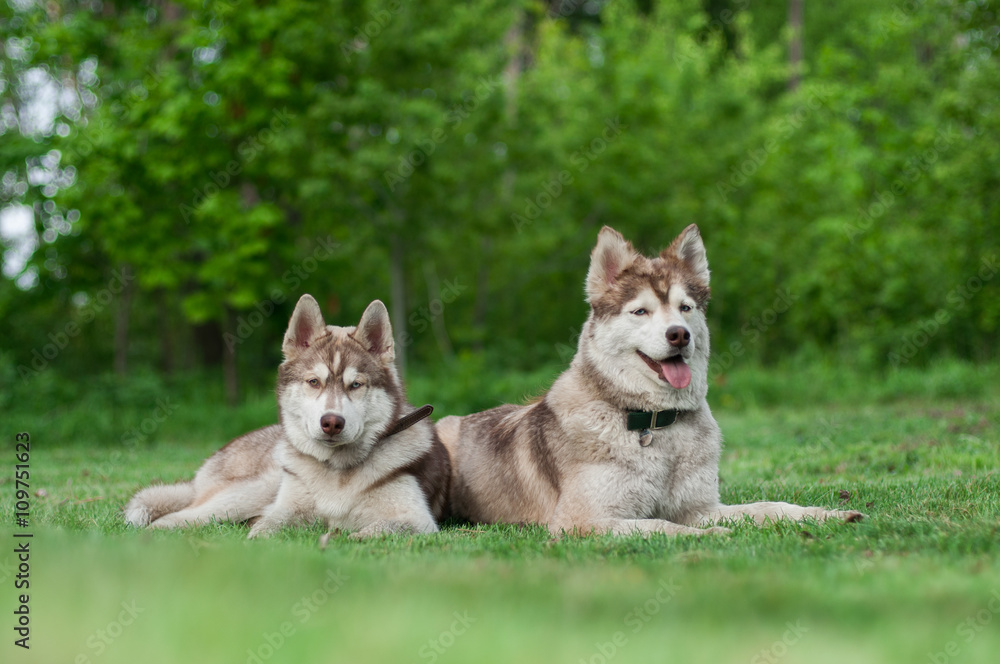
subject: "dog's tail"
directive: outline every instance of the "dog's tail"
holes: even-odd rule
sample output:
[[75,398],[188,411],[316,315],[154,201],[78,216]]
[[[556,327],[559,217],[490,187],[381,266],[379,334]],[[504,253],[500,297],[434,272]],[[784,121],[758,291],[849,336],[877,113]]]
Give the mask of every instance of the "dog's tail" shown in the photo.
[[186,508],[194,501],[195,493],[193,482],[182,482],[177,484],[151,486],[137,492],[125,507],[125,520],[128,524],[138,527],[144,527],[162,516]]

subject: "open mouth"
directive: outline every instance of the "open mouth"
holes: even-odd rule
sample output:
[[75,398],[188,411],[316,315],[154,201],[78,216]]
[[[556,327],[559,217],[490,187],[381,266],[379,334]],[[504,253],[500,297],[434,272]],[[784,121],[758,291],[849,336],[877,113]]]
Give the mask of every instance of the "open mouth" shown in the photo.
[[684,389],[691,383],[691,370],[682,357],[678,355],[661,360],[655,360],[637,350],[636,352],[651,369],[656,372],[659,378],[663,380],[676,389]]

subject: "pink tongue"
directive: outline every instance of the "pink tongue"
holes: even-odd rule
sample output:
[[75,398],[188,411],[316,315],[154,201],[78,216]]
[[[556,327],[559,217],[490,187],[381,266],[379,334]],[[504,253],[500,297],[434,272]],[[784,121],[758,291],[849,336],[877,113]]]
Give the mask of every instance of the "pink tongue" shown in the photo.
[[676,389],[681,389],[685,388],[690,384],[691,378],[691,374],[690,367],[679,358],[666,361],[660,363],[663,375],[669,384]]

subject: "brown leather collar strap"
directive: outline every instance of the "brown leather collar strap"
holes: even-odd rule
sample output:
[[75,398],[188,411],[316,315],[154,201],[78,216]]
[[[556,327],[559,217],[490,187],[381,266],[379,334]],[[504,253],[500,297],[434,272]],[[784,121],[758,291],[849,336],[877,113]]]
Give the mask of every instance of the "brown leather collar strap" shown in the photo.
[[393,424],[389,428],[383,435],[381,439],[384,439],[401,432],[432,414],[434,408],[429,404],[417,409],[408,415],[399,419]]

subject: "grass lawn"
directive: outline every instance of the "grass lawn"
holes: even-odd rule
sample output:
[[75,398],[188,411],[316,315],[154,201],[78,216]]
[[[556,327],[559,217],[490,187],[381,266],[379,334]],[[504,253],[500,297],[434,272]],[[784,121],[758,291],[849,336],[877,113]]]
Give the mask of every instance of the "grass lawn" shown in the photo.
[[[136,531],[123,526],[120,508],[134,490],[152,481],[188,478],[225,437],[198,433],[197,419],[229,418],[226,410],[177,399],[178,413],[137,445],[98,446],[83,427],[78,441],[66,437],[60,420],[112,422],[119,432],[141,425],[142,410],[109,413],[80,404],[12,423],[0,491],[0,579],[4,662],[298,662],[709,662],[714,663],[997,662],[1000,644],[1000,388],[993,368],[972,395],[945,389],[946,399],[915,391],[903,398],[849,396],[818,403],[761,404],[724,386],[712,400],[727,441],[721,471],[723,500],[733,503],[765,499],[854,508],[871,515],[863,523],[737,525],[731,536],[704,538],[569,538],[553,542],[542,529],[450,523],[437,536],[395,537],[360,543],[334,537],[324,551],[317,545],[322,528],[290,530],[269,541],[246,542],[244,526],[222,525],[169,533]],[[30,652],[14,647],[15,574],[13,431],[31,432],[31,496]],[[267,395],[233,414],[234,427],[263,424],[274,414]],[[745,377],[758,395],[772,389]]]

